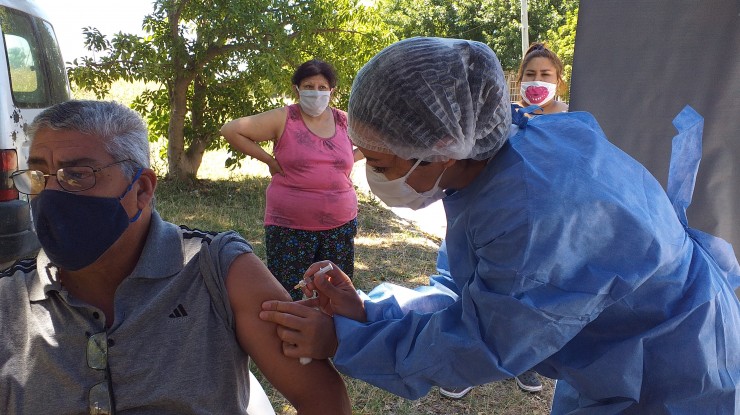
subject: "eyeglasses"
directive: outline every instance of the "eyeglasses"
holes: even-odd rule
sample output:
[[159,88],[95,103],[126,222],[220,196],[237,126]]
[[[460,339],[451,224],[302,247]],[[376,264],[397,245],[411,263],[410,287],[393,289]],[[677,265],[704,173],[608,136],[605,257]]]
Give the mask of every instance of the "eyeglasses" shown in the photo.
[[38,194],[45,189],[49,177],[54,176],[62,189],[69,192],[79,192],[87,190],[95,186],[96,182],[96,173],[106,168],[126,162],[134,161],[130,159],[123,159],[96,169],[89,166],[74,166],[59,168],[56,173],[46,174],[38,170],[20,170],[13,172],[10,176],[19,192],[29,195],[34,195]]
[[87,364],[91,369],[102,370],[106,371],[106,380],[96,384],[90,389],[88,395],[89,401],[89,413],[93,415],[110,415],[114,414],[114,408],[110,384],[111,379],[108,364],[108,341],[106,332],[102,332],[91,335],[88,339],[87,348]]

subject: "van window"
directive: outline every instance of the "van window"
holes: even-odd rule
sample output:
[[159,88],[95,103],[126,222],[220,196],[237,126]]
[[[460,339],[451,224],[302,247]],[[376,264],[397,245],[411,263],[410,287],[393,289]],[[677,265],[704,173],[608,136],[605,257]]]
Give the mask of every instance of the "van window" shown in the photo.
[[68,94],[65,69],[52,27],[42,19],[28,15],[22,12],[0,6],[0,22],[6,47],[6,54],[9,70],[13,98],[15,105],[21,108],[43,108],[68,99]]

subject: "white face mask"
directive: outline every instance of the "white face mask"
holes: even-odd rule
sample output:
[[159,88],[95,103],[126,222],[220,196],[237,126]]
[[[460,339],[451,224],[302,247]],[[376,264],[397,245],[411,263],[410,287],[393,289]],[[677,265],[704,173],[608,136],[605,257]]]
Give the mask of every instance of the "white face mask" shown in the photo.
[[419,159],[404,177],[392,180],[387,179],[384,174],[374,171],[371,165],[366,165],[366,177],[371,191],[389,207],[406,207],[416,210],[427,206],[434,202],[443,198],[446,196],[442,188],[438,187],[446,168],[440,175],[431,190],[419,193],[409,185],[406,181],[409,176],[421,162]]
[[537,105],[541,106],[553,99],[555,96],[557,85],[552,83],[540,81],[533,81],[529,82],[522,82],[520,91],[523,101],[530,105]]
[[330,99],[331,91],[307,90],[299,90],[299,96],[300,98],[299,103],[303,111],[308,115],[312,117],[317,117],[323,113],[328,106]]

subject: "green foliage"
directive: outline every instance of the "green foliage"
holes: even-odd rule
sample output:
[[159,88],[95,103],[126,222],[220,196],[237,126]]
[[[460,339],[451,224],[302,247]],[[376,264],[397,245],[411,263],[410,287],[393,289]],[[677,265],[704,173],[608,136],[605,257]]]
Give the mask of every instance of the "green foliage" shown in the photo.
[[[414,36],[431,36],[469,39],[486,43],[495,51],[505,71],[517,70],[521,57],[521,2],[513,0],[381,0],[387,24],[393,28],[394,33],[399,39]],[[578,0],[528,0],[528,30],[530,42],[547,40],[549,31],[556,30],[565,23],[565,15],[578,7]]]
[[17,48],[11,48],[7,50],[8,64],[11,69],[18,69],[25,68],[31,66],[33,61],[31,57],[28,49],[21,48],[15,47]]
[[69,63],[68,73],[75,88],[92,91],[99,97],[104,97],[114,80],[151,82],[158,86],[142,93],[132,105],[148,119],[152,140],[168,137],[169,175],[177,179],[194,178],[204,151],[226,146],[219,133],[220,126],[228,120],[281,106],[290,94],[290,77],[298,64],[315,57],[334,64],[340,77],[338,106],[345,106],[352,77],[372,55],[395,39],[385,31],[375,9],[362,6],[355,0],[215,0],[204,2],[185,0],[154,0],[152,12],[142,20],[146,36],[119,33],[109,39],[94,28],[84,28],[86,47],[95,54],[95,58],[79,58]]
[[[568,85],[571,78],[574,52],[578,12],[578,8],[566,12],[565,23],[557,28],[549,30],[547,34],[548,44],[553,51],[560,57],[564,65],[564,72],[563,76]],[[569,89],[563,98],[565,101],[569,101]]]
[[[194,179],[205,151],[228,147],[219,134],[220,125],[232,119],[285,105],[292,97],[290,78],[295,68],[304,61],[314,58],[326,60],[336,67],[339,77],[335,106],[346,108],[353,77],[363,64],[382,48],[397,40],[413,36],[431,36],[464,38],[488,43],[497,54],[505,70],[516,70],[521,56],[520,1],[505,0],[379,0],[372,6],[365,0],[217,0],[198,2],[187,0],[154,0],[152,13],[143,18],[144,36],[120,33],[108,38],[92,27],[84,28],[85,44],[95,57],[84,57],[68,62],[68,72],[75,91],[89,91],[99,98],[107,97],[114,81],[145,81],[148,88],[133,100],[132,106],[147,119],[152,141],[167,140],[168,175],[176,179]],[[574,34],[577,0],[529,0],[529,32],[531,41],[548,40],[567,61],[572,63],[572,43],[567,39]],[[233,151],[226,165],[236,166],[244,156]]]

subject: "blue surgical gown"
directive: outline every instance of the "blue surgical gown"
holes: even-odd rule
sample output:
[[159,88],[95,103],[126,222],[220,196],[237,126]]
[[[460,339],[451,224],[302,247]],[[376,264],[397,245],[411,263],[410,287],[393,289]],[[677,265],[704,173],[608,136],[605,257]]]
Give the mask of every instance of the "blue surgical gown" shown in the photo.
[[609,142],[591,115],[577,112],[536,117],[522,126],[473,183],[443,199],[449,228],[438,261],[439,275],[433,276],[430,286],[412,290],[386,283],[374,289],[366,300],[367,324],[340,317],[334,318],[340,344],[334,362],[341,372],[413,400],[425,395],[433,385],[448,387],[476,385],[507,378],[533,368],[543,375],[558,380],[552,407],[553,414],[740,414],[740,305],[733,291],[740,277],[737,259],[727,242],[686,226],[685,210],[690,201],[701,151],[702,118],[688,107],[674,122],[680,133],[675,137],[667,193],[644,167]]

